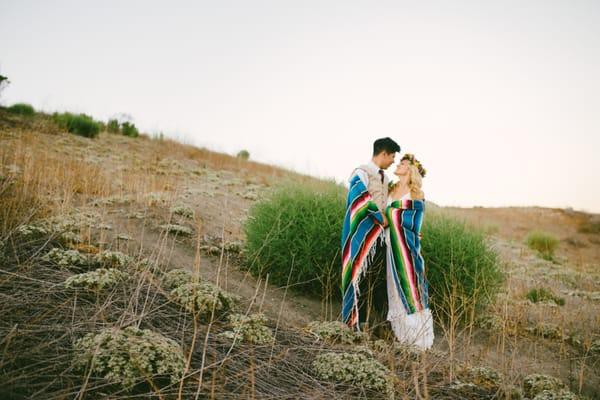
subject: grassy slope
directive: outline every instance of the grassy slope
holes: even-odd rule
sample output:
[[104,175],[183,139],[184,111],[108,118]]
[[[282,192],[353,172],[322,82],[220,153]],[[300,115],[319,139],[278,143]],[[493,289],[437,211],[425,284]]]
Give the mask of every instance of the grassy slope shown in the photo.
[[[243,239],[240,227],[252,202],[269,191],[272,186],[284,180],[315,181],[308,177],[263,164],[241,161],[233,157],[187,146],[169,140],[159,141],[143,137],[134,139],[103,133],[94,141],[61,132],[41,117],[30,120],[10,116],[0,111],[0,173],[6,175],[16,171],[23,176],[30,194],[45,193],[43,214],[64,214],[74,209],[94,211],[109,229],[89,229],[88,239],[106,247],[117,248],[130,253],[157,254],[170,266],[199,269],[204,278],[219,282],[222,286],[243,296],[250,307],[266,312],[275,324],[280,322],[293,329],[303,326],[310,320],[324,317],[323,310],[329,310],[328,318],[335,317],[331,307],[325,307],[318,302],[257,281],[239,270],[235,256],[225,252],[209,254],[212,246]],[[526,373],[544,372],[559,376],[574,389],[593,395],[600,390],[599,377],[596,370],[598,358],[585,353],[586,345],[600,336],[600,309],[596,300],[567,294],[577,290],[591,293],[600,290],[598,236],[576,233],[577,225],[590,216],[565,211],[535,208],[475,209],[444,210],[488,229],[492,241],[502,256],[508,277],[506,292],[492,311],[504,324],[489,331],[474,326],[453,339],[452,332],[437,328],[437,349],[450,353],[452,359],[491,366],[501,371],[513,382]],[[168,209],[175,204],[183,204],[195,209],[196,219],[175,221],[193,229],[199,240],[172,241],[162,236],[158,226],[173,221]],[[561,239],[556,264],[542,260],[523,245],[525,234],[535,229],[544,229]],[[523,301],[529,288],[547,286],[567,299],[564,307],[534,304]],[[541,323],[555,323],[565,338],[545,338],[527,331]],[[584,344],[574,346],[566,339],[578,337]],[[448,366],[439,362],[429,370],[444,369]],[[117,239],[127,235],[130,240]]]

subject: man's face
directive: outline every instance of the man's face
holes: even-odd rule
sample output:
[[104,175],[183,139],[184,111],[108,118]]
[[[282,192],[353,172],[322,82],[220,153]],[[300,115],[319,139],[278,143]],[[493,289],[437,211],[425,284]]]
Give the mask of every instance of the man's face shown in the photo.
[[395,152],[391,153],[388,153],[384,151],[383,154],[383,164],[382,168],[385,169],[389,168],[394,162],[396,153]]

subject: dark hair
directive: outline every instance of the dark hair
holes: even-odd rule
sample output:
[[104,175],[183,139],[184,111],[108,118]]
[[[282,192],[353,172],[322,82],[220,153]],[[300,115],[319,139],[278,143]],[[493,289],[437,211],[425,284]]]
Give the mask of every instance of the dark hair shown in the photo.
[[399,145],[395,141],[388,137],[384,137],[386,138],[381,138],[376,140],[373,144],[373,156],[377,156],[379,154],[383,151],[385,151],[389,154],[390,153],[400,152],[401,150]]

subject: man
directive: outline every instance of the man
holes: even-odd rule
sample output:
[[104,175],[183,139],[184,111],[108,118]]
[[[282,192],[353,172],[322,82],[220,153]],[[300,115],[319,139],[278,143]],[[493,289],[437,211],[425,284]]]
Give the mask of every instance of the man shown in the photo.
[[400,146],[389,137],[376,140],[373,145],[372,161],[355,169],[349,180],[349,189],[342,235],[342,294],[343,298],[342,313],[343,321],[352,327],[359,329],[362,322],[368,324],[371,319],[375,322],[385,322],[387,310],[384,229],[387,225],[385,214],[388,192],[388,178],[383,171],[393,164],[396,152],[400,152]]

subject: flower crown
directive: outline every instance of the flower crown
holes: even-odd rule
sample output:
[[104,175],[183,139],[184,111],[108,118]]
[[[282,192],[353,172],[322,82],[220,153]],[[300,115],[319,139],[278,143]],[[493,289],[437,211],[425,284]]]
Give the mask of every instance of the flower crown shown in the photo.
[[407,160],[413,165],[417,168],[421,176],[421,177],[425,177],[427,171],[415,157],[413,154],[406,153],[402,158],[401,161],[406,160]]

